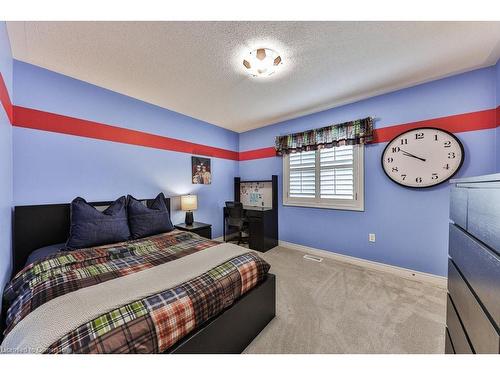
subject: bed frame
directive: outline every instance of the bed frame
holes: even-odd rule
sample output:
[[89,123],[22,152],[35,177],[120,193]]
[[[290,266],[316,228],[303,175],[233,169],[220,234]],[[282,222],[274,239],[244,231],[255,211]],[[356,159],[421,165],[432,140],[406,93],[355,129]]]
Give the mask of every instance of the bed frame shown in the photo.
[[[269,273],[265,280],[260,284],[240,298],[231,306],[204,324],[198,329],[168,349],[166,353],[184,354],[205,353],[218,354],[233,353],[241,353],[275,316],[276,286],[275,276]],[[70,225],[70,203],[65,204],[57,204],[18,206],[14,207],[13,224],[13,244],[12,251],[13,267],[12,276],[22,269],[30,253],[39,248],[50,245],[65,242],[68,237]],[[7,303],[3,300],[0,321],[0,340],[3,340]],[[110,205],[112,201],[90,202],[96,208],[104,208]],[[170,198],[166,198],[166,204],[170,214]],[[143,199],[148,202],[153,200]]]

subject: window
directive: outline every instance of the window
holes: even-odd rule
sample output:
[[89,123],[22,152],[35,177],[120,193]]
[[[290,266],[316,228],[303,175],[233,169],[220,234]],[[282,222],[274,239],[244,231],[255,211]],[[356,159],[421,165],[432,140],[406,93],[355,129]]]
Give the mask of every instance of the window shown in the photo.
[[364,173],[363,158],[363,145],[345,146],[291,154],[287,154],[283,158],[284,183],[283,204],[287,205],[363,211],[364,207],[363,177]]

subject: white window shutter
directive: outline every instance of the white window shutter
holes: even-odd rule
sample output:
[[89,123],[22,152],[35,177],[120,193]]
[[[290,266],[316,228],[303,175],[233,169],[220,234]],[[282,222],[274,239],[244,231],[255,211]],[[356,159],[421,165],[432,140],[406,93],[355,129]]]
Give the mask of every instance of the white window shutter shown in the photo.
[[364,176],[363,145],[356,146],[344,146],[290,154],[286,155],[283,159],[283,189],[283,205],[364,211]]
[[316,194],[315,171],[316,166],[315,151],[308,152],[303,152],[289,155],[289,196],[299,198],[314,198]]
[[354,192],[353,145],[320,150],[320,199],[346,199],[350,200],[354,199]]

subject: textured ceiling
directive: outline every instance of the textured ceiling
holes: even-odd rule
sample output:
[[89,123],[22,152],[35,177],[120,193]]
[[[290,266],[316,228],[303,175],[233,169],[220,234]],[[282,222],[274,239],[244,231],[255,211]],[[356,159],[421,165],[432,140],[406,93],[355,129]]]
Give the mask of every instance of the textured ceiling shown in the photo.
[[[239,132],[362,99],[367,97],[495,63],[500,56],[500,22],[7,22],[14,58],[70,76]],[[283,57],[283,68],[267,80],[246,76],[240,57],[249,50],[261,47],[273,48]]]

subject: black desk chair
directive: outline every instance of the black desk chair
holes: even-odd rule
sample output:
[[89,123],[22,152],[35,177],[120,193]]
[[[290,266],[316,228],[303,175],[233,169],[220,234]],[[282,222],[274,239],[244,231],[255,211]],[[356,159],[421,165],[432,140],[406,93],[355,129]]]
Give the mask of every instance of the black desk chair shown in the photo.
[[[229,229],[238,233],[238,240],[237,244],[244,243],[248,243],[248,223],[245,217],[242,203],[239,202],[225,201],[226,209],[225,224]],[[247,236],[243,236],[243,232],[247,234]]]

